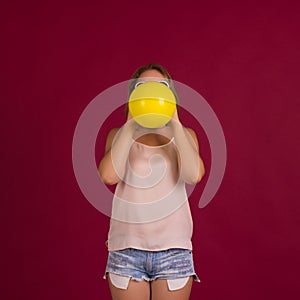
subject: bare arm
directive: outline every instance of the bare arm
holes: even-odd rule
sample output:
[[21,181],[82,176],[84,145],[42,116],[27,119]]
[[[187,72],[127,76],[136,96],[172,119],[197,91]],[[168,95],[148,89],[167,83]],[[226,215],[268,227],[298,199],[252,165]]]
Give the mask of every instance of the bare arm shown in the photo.
[[132,143],[132,139],[136,126],[134,120],[129,120],[121,129],[115,128],[110,131],[107,138],[105,150],[105,154],[101,161],[98,169],[101,180],[106,184],[112,185],[118,183],[123,177],[130,148]]
[[188,128],[184,128],[178,119],[177,112],[175,112],[175,117],[171,120],[170,125],[173,130],[174,138],[178,151],[178,160],[180,171],[180,175],[185,182],[192,184],[199,182],[205,174],[205,170],[203,161],[200,156],[199,151],[199,146],[196,134],[192,129]]

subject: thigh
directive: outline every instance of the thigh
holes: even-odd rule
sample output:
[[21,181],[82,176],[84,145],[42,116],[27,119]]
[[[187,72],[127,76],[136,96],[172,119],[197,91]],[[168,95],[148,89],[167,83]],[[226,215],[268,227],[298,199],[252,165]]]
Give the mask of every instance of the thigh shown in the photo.
[[113,300],[150,300],[150,285],[148,281],[142,280],[143,281],[130,280],[127,289],[121,289],[114,286],[111,281],[108,273],[108,280],[111,293],[112,297]]
[[176,290],[171,291],[168,289],[168,285],[167,280],[163,279],[157,279],[151,282],[151,292],[152,296],[151,300],[188,300],[190,296],[192,286],[193,282],[193,277],[191,276],[188,281],[183,288]]

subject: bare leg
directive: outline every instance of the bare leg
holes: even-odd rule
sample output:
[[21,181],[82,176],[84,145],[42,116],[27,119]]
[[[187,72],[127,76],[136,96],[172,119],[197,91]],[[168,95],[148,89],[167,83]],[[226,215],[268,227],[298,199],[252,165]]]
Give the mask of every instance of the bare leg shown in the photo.
[[157,279],[151,282],[151,284],[152,300],[189,300],[190,295],[193,282],[193,277],[190,277],[188,281],[184,287],[180,289],[172,291],[171,292],[168,288],[167,280]]
[[150,300],[150,285],[148,281],[142,280],[141,282],[133,280],[130,280],[129,283],[128,287],[126,290],[115,287],[112,283],[108,274],[108,277],[109,285],[112,297],[113,300]]

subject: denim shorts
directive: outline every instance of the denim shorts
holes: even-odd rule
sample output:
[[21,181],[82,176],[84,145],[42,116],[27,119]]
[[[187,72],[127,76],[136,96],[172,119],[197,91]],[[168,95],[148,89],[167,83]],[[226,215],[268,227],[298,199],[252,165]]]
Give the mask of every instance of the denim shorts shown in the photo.
[[[130,248],[108,252],[108,258],[104,278],[104,280],[109,272],[110,274],[110,278],[113,284],[120,288],[127,289],[129,280],[132,279],[138,281],[144,280],[149,281],[157,279],[165,279],[168,281],[169,289],[172,290],[178,289],[180,285],[184,285],[191,275],[195,281],[200,282],[199,278],[195,272],[193,260],[192,251],[188,249],[175,248],[159,251],[148,251]],[[123,278],[128,280],[121,280]],[[113,277],[112,275],[117,275]]]

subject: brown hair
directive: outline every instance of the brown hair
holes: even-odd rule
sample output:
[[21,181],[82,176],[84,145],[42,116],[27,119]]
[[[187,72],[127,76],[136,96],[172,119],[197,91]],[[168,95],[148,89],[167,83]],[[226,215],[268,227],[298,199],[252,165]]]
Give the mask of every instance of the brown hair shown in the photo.
[[[155,63],[151,63],[151,64],[144,65],[140,67],[135,71],[131,77],[131,79],[129,82],[129,87],[128,85],[129,91],[129,97],[132,92],[133,91],[138,78],[139,78],[142,73],[148,70],[156,70],[159,72],[167,79],[171,89],[175,96],[177,104],[177,111],[178,109],[178,103],[179,101],[177,93],[175,89],[173,81],[169,73],[164,67],[159,64]],[[128,113],[128,105],[126,105],[126,117]]]

